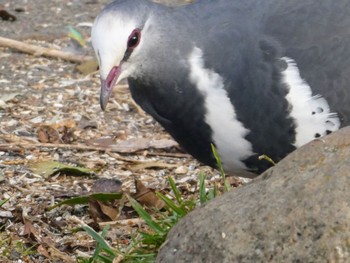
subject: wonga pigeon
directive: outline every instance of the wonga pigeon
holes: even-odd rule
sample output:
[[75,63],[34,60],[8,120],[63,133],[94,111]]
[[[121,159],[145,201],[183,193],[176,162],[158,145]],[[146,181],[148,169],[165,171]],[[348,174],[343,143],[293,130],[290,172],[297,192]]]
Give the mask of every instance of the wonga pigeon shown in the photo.
[[211,144],[215,144],[226,172],[248,177],[262,172],[272,165],[267,161],[258,159],[263,153],[276,162],[301,145],[339,129],[350,123],[350,0],[344,0],[199,0],[195,3],[176,7],[165,6],[145,0],[117,0],[106,6],[96,19],[92,29],[92,43],[99,62],[102,85],[100,99],[101,106],[104,110],[114,86],[123,79],[127,79],[133,98],[144,110],[155,118],[179,143],[185,150],[203,163],[215,167],[216,163],[212,153]]

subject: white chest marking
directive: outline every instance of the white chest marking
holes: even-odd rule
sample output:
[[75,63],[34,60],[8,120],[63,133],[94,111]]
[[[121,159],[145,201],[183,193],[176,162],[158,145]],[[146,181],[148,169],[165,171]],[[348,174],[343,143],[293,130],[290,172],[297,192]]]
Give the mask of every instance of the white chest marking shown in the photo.
[[250,131],[244,127],[242,123],[237,120],[235,110],[224,88],[223,80],[220,75],[212,70],[204,68],[204,63],[202,57],[202,51],[198,48],[194,48],[189,58],[190,72],[190,78],[192,82],[203,95],[205,99],[205,107],[206,111],[205,120],[212,130],[212,139],[216,146],[225,170],[231,172],[238,171],[241,169],[246,169],[245,164],[241,161],[252,155],[252,145],[244,138]]
[[318,137],[326,135],[328,131],[332,132],[338,130],[340,126],[340,121],[336,113],[331,113],[327,101],[322,97],[320,95],[312,96],[312,92],[310,87],[301,77],[298,69],[294,60],[286,57],[282,58],[287,62],[288,66],[286,70],[282,74],[284,79],[284,83],[289,87],[289,92],[286,98],[291,106],[290,116],[295,120],[296,128],[296,137],[295,146],[299,147],[312,140]]

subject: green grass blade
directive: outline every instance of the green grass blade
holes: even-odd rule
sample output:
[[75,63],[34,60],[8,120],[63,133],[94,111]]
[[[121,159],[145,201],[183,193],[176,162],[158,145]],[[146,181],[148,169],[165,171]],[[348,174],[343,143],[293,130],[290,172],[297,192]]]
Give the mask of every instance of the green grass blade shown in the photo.
[[199,175],[199,192],[200,204],[204,204],[204,203],[209,200],[208,199],[205,187],[205,174],[201,172]]
[[95,230],[90,227],[86,225],[82,226],[82,227],[91,237],[95,239],[95,240],[98,244],[100,248],[101,249],[110,255],[114,257],[116,256],[116,255],[115,251],[114,251],[100,234],[98,234]]
[[174,193],[174,195],[179,205],[180,204],[181,204],[183,200],[181,194],[181,192],[179,190],[176,186],[174,179],[172,177],[168,176],[168,180],[172,190]]
[[[99,257],[101,252],[103,251],[103,248],[99,242],[97,240],[97,244],[95,250],[95,251],[91,259],[93,263],[93,259],[95,259]],[[101,234],[100,234],[103,239],[105,238],[110,226],[108,225],[106,225],[103,229]]]
[[225,176],[225,174],[222,164],[220,157],[217,151],[215,146],[213,145],[215,144],[211,144],[212,151],[218,167],[220,173],[224,178]]
[[[105,263],[113,263],[114,256],[113,258],[100,254],[101,255],[97,255],[99,256],[97,257],[100,261],[98,261],[99,263],[101,260]],[[96,260],[91,261],[94,262],[96,262]]]
[[219,195],[219,191],[217,183],[215,183],[214,186],[213,194],[213,198],[217,197]]
[[142,243],[145,244],[155,247],[157,247],[161,246],[164,241],[165,241],[166,235],[162,234],[163,235],[155,234],[149,234],[144,232],[140,232],[141,235],[143,239],[142,238]]
[[96,200],[106,202],[106,201],[110,201],[118,199],[122,199],[123,193],[94,193],[89,195],[79,196],[64,200],[48,208],[49,212],[50,211],[57,207],[64,205],[69,205],[86,204],[91,200]]
[[183,208],[183,207],[176,205],[174,201],[162,194],[158,192],[157,191],[156,195],[163,200],[166,204],[166,206],[172,210],[181,217],[185,216],[187,213],[186,209]]
[[139,215],[140,216],[144,219],[147,224],[151,229],[160,234],[165,234],[166,232],[160,225],[155,222],[149,213],[145,210],[143,208],[137,201],[129,196],[128,197],[129,201],[131,205]]
[[257,158],[260,160],[265,160],[272,164],[274,166],[277,164],[272,160],[273,159],[268,156],[264,154],[262,155],[261,155]]
[[101,235],[104,239],[105,238],[110,227],[110,225],[106,225],[103,229],[101,233]]
[[214,144],[211,144],[212,151],[217,163],[218,168],[223,180],[224,188],[225,192],[227,192],[231,190],[231,186],[230,185],[226,180],[226,175],[224,171],[220,157],[218,153]]
[[68,34],[69,37],[75,40],[83,47],[85,47],[86,43],[86,42],[82,35],[81,34],[81,33],[71,26],[68,26],[69,33]]
[[0,202],[0,207],[1,207],[7,202],[11,199],[10,198],[6,198],[8,199],[5,199],[1,201]]

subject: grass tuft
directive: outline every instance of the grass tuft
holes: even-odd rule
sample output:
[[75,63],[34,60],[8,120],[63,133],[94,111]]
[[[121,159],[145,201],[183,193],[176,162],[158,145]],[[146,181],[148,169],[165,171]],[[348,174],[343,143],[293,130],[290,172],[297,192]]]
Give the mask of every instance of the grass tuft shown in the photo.
[[[218,185],[215,183],[212,189],[207,190],[205,181],[206,177],[204,173],[199,173],[199,195],[198,200],[191,198],[186,200],[177,187],[173,178],[168,176],[168,180],[171,190],[171,194],[166,195],[159,192],[155,194],[166,204],[162,211],[157,210],[153,210],[149,212],[144,208],[134,199],[128,196],[129,202],[138,215],[144,220],[148,227],[145,231],[139,230],[135,238],[134,236],[131,243],[127,248],[119,248],[113,249],[104,239],[109,228],[105,227],[100,235],[90,227],[86,226],[82,227],[90,236],[94,238],[97,244],[96,249],[92,257],[88,259],[79,259],[81,263],[101,262],[105,263],[122,262],[155,262],[158,251],[161,246],[165,241],[170,229],[176,225],[180,219],[184,217],[196,207],[202,205],[218,196],[220,193]],[[221,175],[224,187],[222,191],[226,192],[231,190],[231,185],[227,182],[225,173],[221,161],[214,145],[212,145],[213,154],[217,162],[217,165]]]

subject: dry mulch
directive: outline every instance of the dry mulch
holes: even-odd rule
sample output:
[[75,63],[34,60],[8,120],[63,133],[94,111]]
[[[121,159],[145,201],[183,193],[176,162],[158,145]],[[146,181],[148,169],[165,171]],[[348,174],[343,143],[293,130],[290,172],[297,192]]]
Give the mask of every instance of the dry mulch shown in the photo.
[[[118,86],[105,113],[101,111],[99,105],[99,76],[97,72],[84,75],[76,69],[77,64],[57,59],[20,53],[12,49],[0,48],[0,200],[10,199],[0,209],[0,262],[75,262],[78,255],[91,255],[95,242],[84,231],[75,231],[78,226],[76,218],[97,228],[105,225],[106,218],[102,219],[92,212],[88,205],[62,206],[49,211],[50,206],[68,198],[89,193],[96,182],[101,178],[119,180],[122,184],[120,191],[135,193],[135,178],[149,189],[168,190],[167,176],[172,176],[184,195],[192,196],[197,193],[198,176],[201,171],[207,174],[211,182],[219,180],[218,173],[207,167],[201,166],[187,154],[183,152],[164,130],[149,116],[142,111],[132,100],[126,84]],[[68,24],[78,29],[88,41],[90,28],[86,25],[92,22],[98,12],[107,1],[82,0],[30,1],[21,0],[15,1],[6,0],[0,4],[0,36],[19,40],[25,43],[73,52],[77,52],[67,34]],[[108,240],[113,247],[122,244],[127,245],[140,224],[134,213],[120,215],[114,219]],[[44,161],[55,161],[69,165],[87,168],[93,171],[90,175],[78,175],[67,172],[61,172],[46,176],[36,173],[32,166]],[[93,55],[89,42],[86,48],[78,51],[84,54]],[[23,251],[32,246],[36,253],[32,255]],[[10,14],[10,19],[6,19],[6,14]]]

